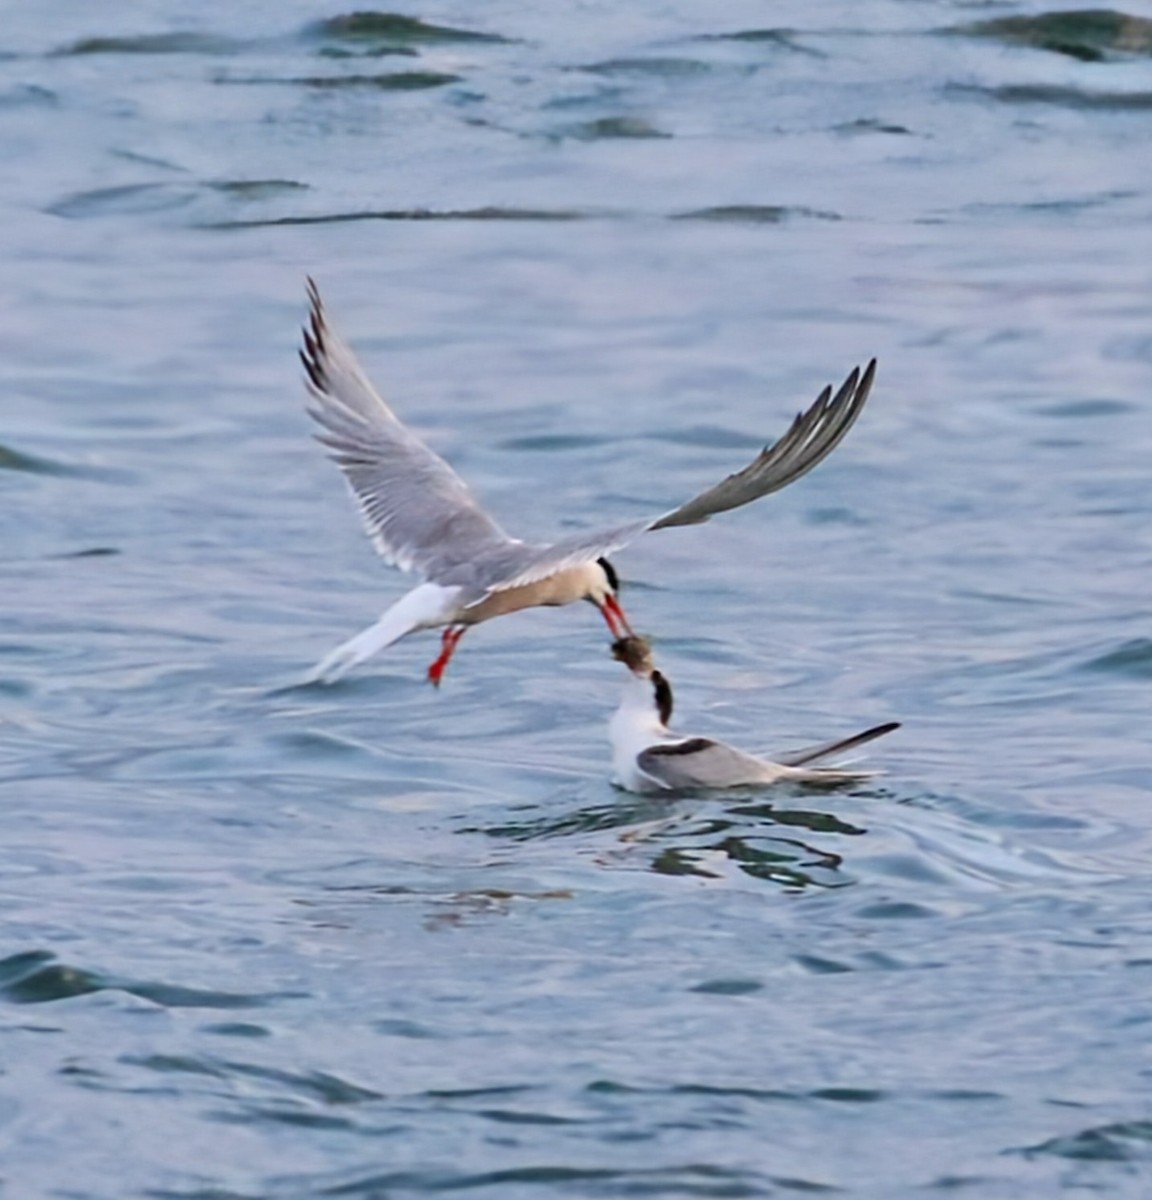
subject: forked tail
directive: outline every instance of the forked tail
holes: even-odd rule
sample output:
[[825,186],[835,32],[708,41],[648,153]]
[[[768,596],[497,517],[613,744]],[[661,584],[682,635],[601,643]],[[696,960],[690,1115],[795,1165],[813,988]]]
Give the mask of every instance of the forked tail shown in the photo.
[[336,648],[314,667],[307,677],[306,682],[334,683],[353,668],[410,633],[445,624],[454,610],[458,588],[425,583],[410,591],[385,612],[377,622]]

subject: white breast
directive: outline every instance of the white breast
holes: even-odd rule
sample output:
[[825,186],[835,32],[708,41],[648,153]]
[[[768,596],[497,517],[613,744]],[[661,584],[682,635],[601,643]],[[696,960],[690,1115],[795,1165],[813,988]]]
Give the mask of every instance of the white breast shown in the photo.
[[637,765],[638,754],[652,746],[677,740],[662,723],[655,708],[652,685],[649,680],[632,677],[625,686],[621,702],[608,725],[613,754],[613,784],[626,790],[639,793],[666,790],[664,785],[640,771]]

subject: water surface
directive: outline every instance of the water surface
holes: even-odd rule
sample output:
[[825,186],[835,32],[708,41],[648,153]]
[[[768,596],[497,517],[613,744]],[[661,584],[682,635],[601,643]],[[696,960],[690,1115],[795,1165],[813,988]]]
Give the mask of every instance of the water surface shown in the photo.
[[[1024,3],[796,4],[471,5],[435,0],[417,12],[263,3],[193,10],[162,0],[111,14],[75,2],[9,16],[0,48],[2,321],[0,736],[1,1195],[98,1200],[401,1200],[431,1194],[538,1200],[560,1197],[1144,1197],[1152,1177],[1150,851],[1152,284],[1147,130],[1150,24],[1139,12]],[[903,720],[870,757],[885,776],[858,789],[641,800],[608,786],[605,729],[621,680],[593,609],[529,613],[470,633],[439,694],[422,682],[436,639],[411,638],[333,688],[292,688],[305,669],[403,591],[365,542],[337,473],[310,440],[295,352],[309,272],[390,401],[470,482],[503,523],[528,538],[661,511],[742,464],[826,384],[876,354],[881,370],[869,410],[833,458],[795,488],[703,528],[660,534],[618,555],[626,603],[676,684],[681,727],[769,750]]]

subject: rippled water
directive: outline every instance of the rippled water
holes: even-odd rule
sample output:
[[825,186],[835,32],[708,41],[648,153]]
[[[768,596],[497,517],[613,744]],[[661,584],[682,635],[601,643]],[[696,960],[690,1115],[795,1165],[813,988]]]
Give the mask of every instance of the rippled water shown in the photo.
[[[1152,921],[1149,688],[1152,683],[1152,249],[1147,121],[1152,95],[1152,24],[1140,14],[1030,3],[474,5],[438,0],[405,14],[291,2],[190,7],[163,0],[108,11],[75,0],[6,15],[1,47],[0,430],[0,905],[0,1195],[115,1200],[399,1200],[431,1193],[532,1200],[555,1197],[1146,1197],[1152,1177]],[[592,609],[531,613],[470,633],[439,694],[421,680],[436,638],[411,638],[334,688],[293,688],[302,671],[402,592],[363,539],[337,473],[310,440],[296,360],[306,272],[399,411],[458,466],[502,520],[527,537],[661,510],[742,463],[824,385],[875,353],[882,367],[869,410],[834,457],[797,487],[707,527],[657,535],[618,556],[628,606],[677,686],[682,727],[770,750],[901,719],[870,757],[885,777],[857,790],[636,799],[609,787],[606,723],[622,680]]]

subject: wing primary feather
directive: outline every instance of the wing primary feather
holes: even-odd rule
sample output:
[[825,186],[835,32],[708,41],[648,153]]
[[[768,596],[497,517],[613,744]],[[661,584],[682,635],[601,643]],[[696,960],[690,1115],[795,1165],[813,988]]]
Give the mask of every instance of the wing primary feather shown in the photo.
[[778,442],[766,447],[749,465],[675,509],[652,520],[641,520],[567,537],[549,545],[527,548],[508,574],[490,582],[489,591],[499,591],[530,584],[569,567],[609,555],[650,530],[703,523],[719,513],[742,506],[793,483],[821,462],[840,442],[857,419],[869,395],[875,375],[876,359],[871,360],[863,372],[855,367],[835,394],[826,386],[808,409],[798,415]]
[[825,388],[807,410],[797,415],[787,432],[775,444],[766,447],[752,463],[654,522],[651,529],[702,523],[718,513],[738,507],[791,484],[815,467],[839,444],[859,415],[868,397],[874,380],[876,363],[873,358],[862,374],[858,367],[852,371],[833,397],[830,388]]
[[316,437],[341,469],[359,505],[366,530],[384,560],[405,570],[415,570],[433,581],[453,585],[483,579],[485,560],[494,555],[502,562],[512,541],[477,505],[463,480],[396,417],[365,375],[352,350],[330,326],[316,283],[309,277],[306,288],[311,309],[302,331],[301,357],[311,402],[306,409],[320,428]]
[[901,723],[893,721],[875,726],[853,736],[773,756],[776,762],[789,767],[798,767],[837,754],[845,753],[868,743],[901,727]]
[[872,387],[876,364],[873,358],[862,374],[855,368],[834,396],[827,386],[775,444],[767,447],[749,465],[669,513],[563,539],[549,545],[528,545],[513,540],[478,506],[461,478],[398,419],[365,375],[352,351],[329,324],[317,284],[308,276],[309,315],[303,329],[301,356],[311,400],[307,411],[322,429],[316,436],[342,470],[358,502],[368,534],[385,560],[443,583],[459,583],[466,575],[476,596],[529,584],[608,554],[630,543],[647,530],[699,523],[787,486],[812,469],[836,447],[856,420]]

